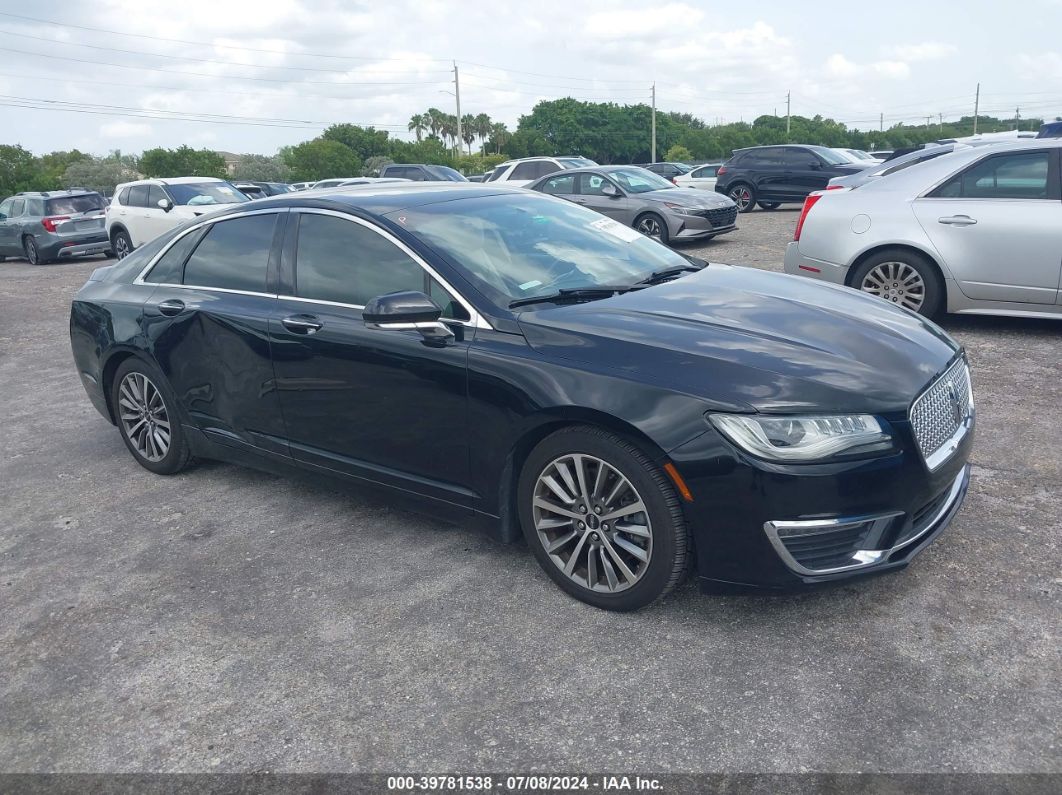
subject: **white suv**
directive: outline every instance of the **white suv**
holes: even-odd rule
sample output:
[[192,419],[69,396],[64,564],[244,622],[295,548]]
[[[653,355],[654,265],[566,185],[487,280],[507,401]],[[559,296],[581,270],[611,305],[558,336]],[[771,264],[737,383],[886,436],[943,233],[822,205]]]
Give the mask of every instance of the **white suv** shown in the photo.
[[247,197],[226,181],[209,177],[179,177],[181,178],[149,179],[117,185],[112,199],[105,212],[105,227],[113,251],[120,260],[137,248],[186,221],[209,212],[219,206],[249,201]]
[[525,186],[546,175],[562,170],[596,166],[596,162],[586,158],[578,157],[558,156],[556,157],[535,157],[518,159],[504,162],[495,168],[485,182],[498,182],[513,186]]

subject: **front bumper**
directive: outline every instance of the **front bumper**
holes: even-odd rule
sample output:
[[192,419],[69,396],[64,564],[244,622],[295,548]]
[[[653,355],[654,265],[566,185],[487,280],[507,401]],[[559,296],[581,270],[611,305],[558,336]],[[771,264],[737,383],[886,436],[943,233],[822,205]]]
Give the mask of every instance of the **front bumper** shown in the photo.
[[910,425],[897,416],[889,421],[901,444],[897,452],[881,457],[857,461],[816,464],[777,464],[748,457],[712,430],[668,454],[692,493],[693,501],[683,504],[693,534],[699,579],[706,590],[755,589],[786,590],[846,580],[904,567],[945,529],[961,507],[969,484],[968,460],[974,439],[972,426],[948,460],[930,472],[918,450]]
[[798,241],[791,241],[787,246],[784,259],[784,271],[789,274],[813,278],[822,280],[845,286],[848,267],[808,257],[801,253]]

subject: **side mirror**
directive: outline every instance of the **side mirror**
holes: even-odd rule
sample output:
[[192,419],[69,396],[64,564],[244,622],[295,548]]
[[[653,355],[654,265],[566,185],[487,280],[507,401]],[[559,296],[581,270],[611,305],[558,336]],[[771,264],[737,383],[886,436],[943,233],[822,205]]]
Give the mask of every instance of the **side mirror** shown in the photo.
[[173,205],[170,199],[164,198],[157,201],[157,206],[163,210],[168,213],[173,209]]
[[602,195],[612,198],[619,198],[621,194],[616,186],[606,181],[601,188]]
[[417,291],[401,291],[375,297],[368,302],[362,312],[364,322],[368,328],[384,330],[406,330],[415,329],[429,342],[444,344],[454,339],[454,333],[440,319],[443,310],[424,293]]

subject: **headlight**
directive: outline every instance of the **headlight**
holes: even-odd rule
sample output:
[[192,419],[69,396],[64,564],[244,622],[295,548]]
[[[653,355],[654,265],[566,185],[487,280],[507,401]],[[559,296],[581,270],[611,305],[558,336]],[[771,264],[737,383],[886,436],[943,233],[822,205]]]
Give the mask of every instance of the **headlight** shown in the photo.
[[868,451],[883,450],[891,447],[891,436],[885,432],[877,419],[870,415],[812,416],[778,416],[711,414],[709,418],[712,424],[732,442],[753,455],[768,459],[786,461],[815,461],[857,448]]
[[696,208],[689,208],[682,205],[671,202],[663,202],[663,204],[673,212],[680,215],[693,216],[695,215],[700,211]]

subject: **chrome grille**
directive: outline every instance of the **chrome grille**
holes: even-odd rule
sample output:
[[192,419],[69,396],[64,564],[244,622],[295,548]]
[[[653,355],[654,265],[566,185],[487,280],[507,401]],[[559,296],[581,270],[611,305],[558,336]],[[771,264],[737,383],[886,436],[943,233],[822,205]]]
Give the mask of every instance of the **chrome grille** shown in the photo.
[[914,401],[910,411],[910,421],[920,450],[931,470],[935,468],[949,457],[953,444],[963,437],[971,424],[973,409],[973,401],[969,369],[965,359],[960,359]]

